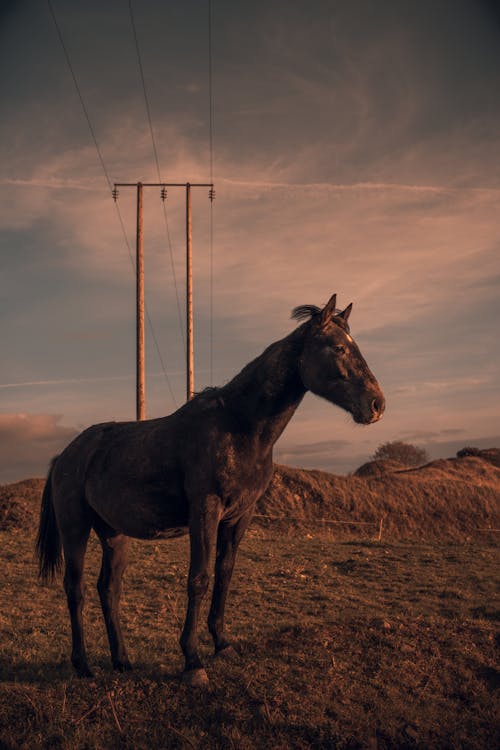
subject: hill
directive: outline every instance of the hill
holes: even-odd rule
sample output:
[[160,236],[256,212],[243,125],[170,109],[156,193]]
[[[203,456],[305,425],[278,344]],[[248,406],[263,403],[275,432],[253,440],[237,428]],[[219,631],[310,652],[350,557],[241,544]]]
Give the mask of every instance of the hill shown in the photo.
[[475,450],[474,455],[460,455],[455,458],[437,460],[416,468],[405,468],[393,461],[376,461],[363,465],[353,476],[340,476],[320,471],[307,471],[278,465],[269,489],[258,505],[258,513],[281,518],[292,525],[317,527],[326,518],[329,522],[326,526],[344,538],[347,533],[354,533],[358,538],[361,532],[357,524],[366,524],[373,536],[383,518],[384,535],[392,539],[430,541],[442,539],[453,540],[464,540],[493,533],[482,530],[500,528],[500,451],[496,449],[481,451]]
[[[300,528],[314,530],[325,529],[344,539],[353,536],[376,535],[383,519],[383,535],[390,539],[430,541],[442,539],[458,541],[494,535],[488,529],[500,529],[500,449],[481,450],[469,448],[460,451],[456,458],[436,460],[418,468],[406,468],[393,461],[374,461],[363,465],[351,476],[335,475],[327,472],[276,465],[271,485],[258,504],[255,522],[259,526],[278,525],[286,529]],[[35,478],[0,486],[0,530],[31,527],[37,523],[39,503],[44,480]]]
[[38,521],[38,515],[41,498],[45,480],[40,478],[32,478],[9,484],[0,485],[0,531],[5,531],[33,526],[34,520]]

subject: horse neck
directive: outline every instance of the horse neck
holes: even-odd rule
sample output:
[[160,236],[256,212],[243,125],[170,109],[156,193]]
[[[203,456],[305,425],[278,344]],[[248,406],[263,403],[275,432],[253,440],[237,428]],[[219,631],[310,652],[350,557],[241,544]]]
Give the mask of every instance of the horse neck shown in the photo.
[[303,344],[305,326],[301,326],[285,338],[272,344],[257,358],[251,362],[231,381],[222,390],[222,396],[228,408],[235,416],[238,424],[247,434],[251,433],[263,443],[264,447],[271,448],[284,430],[304,396],[306,390],[303,385],[298,372],[298,364]]

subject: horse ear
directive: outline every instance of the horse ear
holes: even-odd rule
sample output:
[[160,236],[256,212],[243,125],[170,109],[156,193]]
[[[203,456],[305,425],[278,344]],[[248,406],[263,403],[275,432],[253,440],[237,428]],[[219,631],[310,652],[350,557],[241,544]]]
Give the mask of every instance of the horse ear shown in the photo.
[[323,309],[321,313],[321,325],[324,326],[328,324],[331,319],[334,315],[336,310],[336,294],[333,294],[329,301]]
[[348,319],[351,313],[353,305],[353,303],[350,303],[342,312],[338,314],[338,318],[339,317],[343,319],[347,322]]

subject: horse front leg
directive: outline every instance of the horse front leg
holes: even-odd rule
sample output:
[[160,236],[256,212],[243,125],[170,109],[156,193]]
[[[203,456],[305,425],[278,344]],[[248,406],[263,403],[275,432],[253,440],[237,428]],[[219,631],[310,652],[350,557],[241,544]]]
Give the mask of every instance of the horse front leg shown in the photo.
[[215,567],[215,578],[211,606],[208,618],[208,626],[214,642],[215,654],[222,656],[234,656],[234,650],[224,634],[224,613],[230,583],[234,567],[238,546],[251,520],[253,513],[253,508],[233,525],[221,522],[218,530],[217,543],[217,551]]
[[200,609],[203,599],[207,592],[209,581],[208,569],[211,551],[214,546],[220,517],[220,500],[213,495],[204,500],[201,505],[195,501],[191,503],[190,533],[190,565],[188,579],[188,604],[185,624],[180,639],[180,643],[185,659],[185,665],[182,677],[184,683],[193,687],[200,687],[208,684],[208,677],[198,653],[198,637],[197,633]]

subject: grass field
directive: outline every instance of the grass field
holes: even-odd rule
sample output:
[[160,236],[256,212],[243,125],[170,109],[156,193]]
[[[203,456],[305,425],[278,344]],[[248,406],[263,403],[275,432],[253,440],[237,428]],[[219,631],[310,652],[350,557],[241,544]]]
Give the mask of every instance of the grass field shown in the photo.
[[0,532],[0,749],[5,749],[216,748],[469,748],[485,749],[498,746],[498,659],[498,549],[488,543],[433,545],[417,543],[334,542],[332,538],[297,531],[294,536],[253,528],[242,544],[228,605],[227,624],[235,639],[240,659],[229,662],[211,659],[211,642],[204,627],[200,635],[211,683],[206,691],[189,691],[178,681],[183,659],[177,642],[184,613],[187,558],[186,538],[158,543],[134,543],[132,562],[126,576],[122,612],[129,653],[136,669],[127,676],[112,673],[95,586],[99,562],[97,544],[93,540],[87,560],[88,595],[85,611],[87,640],[95,679],[85,681],[73,677],[69,663],[69,623],[61,582],[45,587],[37,583],[32,551],[34,528],[25,539],[19,531]]

